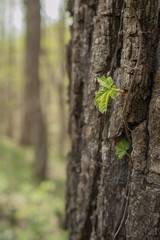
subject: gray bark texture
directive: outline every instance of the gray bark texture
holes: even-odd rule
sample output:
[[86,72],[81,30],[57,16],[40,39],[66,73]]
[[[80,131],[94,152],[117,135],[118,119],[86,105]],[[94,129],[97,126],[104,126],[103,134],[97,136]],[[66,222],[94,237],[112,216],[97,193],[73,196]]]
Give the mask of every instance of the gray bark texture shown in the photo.
[[[108,240],[112,239],[125,240],[160,240],[160,234],[160,67],[159,16],[160,2],[156,0],[129,0],[125,2],[113,0],[68,0],[68,9],[73,17],[73,24],[71,28],[71,40],[68,46],[68,72],[70,80],[69,90],[70,118],[69,132],[71,139],[71,150],[68,156],[67,163],[66,219],[70,240]],[[94,99],[99,86],[95,78],[106,75],[109,71],[117,87],[125,90],[126,100],[120,95],[114,100],[109,100],[109,106],[106,114],[99,113],[94,104]],[[129,138],[131,150],[131,163],[127,156],[119,160],[115,154],[115,144],[123,137]],[[121,18],[123,27],[120,29]],[[113,61],[113,70],[110,69]],[[122,10],[124,3],[124,12]],[[139,56],[140,60],[137,65]],[[117,45],[118,35],[119,40]]]

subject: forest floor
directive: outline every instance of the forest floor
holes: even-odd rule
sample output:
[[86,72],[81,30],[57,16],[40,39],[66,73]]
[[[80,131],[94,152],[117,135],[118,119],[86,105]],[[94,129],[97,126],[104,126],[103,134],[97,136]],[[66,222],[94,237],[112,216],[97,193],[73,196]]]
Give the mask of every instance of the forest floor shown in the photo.
[[67,232],[63,230],[64,218],[64,210],[65,202],[64,198],[65,192],[65,160],[60,157],[56,152],[52,151],[49,155],[49,164],[50,168],[49,173],[49,179],[40,183],[36,183],[33,172],[33,153],[31,149],[21,147],[7,138],[5,138],[0,140],[0,240],[67,240]]

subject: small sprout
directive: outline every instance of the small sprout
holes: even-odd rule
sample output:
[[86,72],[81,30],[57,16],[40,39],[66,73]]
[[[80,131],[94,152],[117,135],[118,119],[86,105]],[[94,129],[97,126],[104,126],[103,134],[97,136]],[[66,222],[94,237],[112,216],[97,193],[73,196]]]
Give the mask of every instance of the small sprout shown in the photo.
[[116,145],[115,147],[116,151],[115,153],[118,157],[120,159],[125,155],[129,156],[130,158],[130,156],[127,152],[127,151],[129,148],[129,142],[124,138],[122,138]]
[[99,89],[98,93],[96,95],[95,100],[95,104],[98,109],[99,107],[99,111],[102,113],[105,113],[107,110],[108,103],[110,96],[113,99],[115,99],[117,95],[117,92],[120,92],[124,97],[125,95],[124,90],[118,89],[117,90],[115,85],[113,85],[113,81],[111,77],[106,78],[103,74],[103,76],[99,78],[97,78],[97,80],[101,86]]

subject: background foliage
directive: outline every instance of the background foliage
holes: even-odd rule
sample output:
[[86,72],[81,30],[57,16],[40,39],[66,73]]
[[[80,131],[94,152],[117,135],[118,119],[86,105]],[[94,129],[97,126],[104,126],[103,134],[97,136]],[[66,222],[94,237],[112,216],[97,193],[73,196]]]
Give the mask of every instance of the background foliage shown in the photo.
[[[42,21],[41,47],[40,60],[41,99],[42,110],[46,119],[48,132],[48,175],[46,180],[40,182],[35,178],[33,169],[34,159],[33,148],[30,146],[25,147],[20,145],[20,139],[22,119],[24,84],[25,39],[25,29],[16,37],[11,20],[9,28],[6,32],[2,27],[4,24],[3,14],[1,14],[0,22],[1,30],[3,34],[0,35],[0,47],[1,51],[0,68],[0,159],[0,240],[63,240],[67,239],[67,234],[64,228],[64,213],[65,203],[64,199],[65,191],[65,158],[69,145],[66,132],[67,126],[67,77],[65,73],[61,74],[62,65],[64,65],[64,60],[61,55],[62,51],[66,47],[59,44],[59,34],[64,34],[64,45],[70,38],[68,26],[65,22],[64,32],[60,32],[63,13],[59,15],[59,19],[53,23],[49,24],[45,24],[45,15]],[[63,118],[65,129],[63,132],[63,144],[62,141],[61,114],[59,110],[61,107],[59,99],[59,83],[61,84],[63,105]],[[5,1],[1,1],[0,6],[1,13],[5,8]],[[5,14],[11,17],[11,12],[14,1],[10,1],[10,12]],[[69,18],[65,14],[65,19]]]
[[40,183],[36,182],[33,175],[32,166],[33,153],[31,149],[22,148],[7,138],[5,138],[0,140],[0,159],[4,161],[0,161],[0,222],[1,220],[0,229],[0,239],[10,240],[14,239],[19,240],[23,239],[26,240],[30,239],[37,240],[43,239],[50,240],[58,240],[67,239],[67,233],[63,230],[64,224],[64,203],[65,181],[65,168],[64,161],[60,159],[58,154],[51,152],[50,157],[51,167],[52,171],[48,180],[44,181]]

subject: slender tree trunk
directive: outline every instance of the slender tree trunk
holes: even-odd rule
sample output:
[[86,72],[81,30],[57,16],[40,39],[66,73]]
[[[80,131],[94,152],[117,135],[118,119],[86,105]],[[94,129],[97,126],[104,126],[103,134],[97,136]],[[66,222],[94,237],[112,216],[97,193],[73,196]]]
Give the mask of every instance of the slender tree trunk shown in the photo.
[[66,129],[66,117],[65,108],[64,89],[65,71],[65,65],[64,67],[65,59],[65,19],[64,2],[60,10],[60,18],[58,32],[59,51],[60,58],[59,63],[59,74],[57,84],[58,93],[59,111],[60,126],[61,126],[60,130],[59,139],[59,152],[63,157],[64,153],[64,145]]
[[25,106],[24,119],[22,133],[22,143],[26,144],[31,143],[33,144],[35,151],[35,167],[36,175],[40,178],[44,178],[46,174],[47,154],[47,136],[46,129],[41,108],[40,97],[40,90],[39,67],[40,42],[40,5],[39,0],[26,0],[27,14],[27,23],[26,46],[26,63],[25,72],[26,76],[25,87]]
[[[6,36],[6,31],[5,33],[6,28],[5,27],[6,11],[6,7],[4,1],[1,0],[0,3],[0,47],[1,55],[0,64],[0,68],[3,69],[3,68],[6,63],[5,62],[6,60],[5,55],[6,57],[5,41],[7,41]],[[2,75],[0,78],[0,107],[1,111],[0,118],[0,126],[1,134],[6,134],[6,130],[7,126],[6,125],[7,120],[7,115],[6,111],[8,103],[6,93],[6,80],[5,82],[3,81],[4,77]]]
[[[143,240],[160,240],[160,234],[160,107],[160,56],[159,27],[159,1],[146,0],[128,1],[123,5],[123,1],[107,0],[76,1],[68,0],[68,9],[73,17],[72,36],[68,49],[68,71],[70,79],[70,134],[72,145],[67,164],[66,222],[71,240],[108,240],[112,239]],[[99,86],[95,78],[107,73],[112,77],[117,87],[125,90],[126,100],[120,95],[116,100],[110,100],[107,113],[103,115],[95,108],[94,99]],[[130,141],[131,159],[125,157],[120,160],[115,156],[115,143],[125,136]]]
[[1,33],[0,38],[2,40],[4,40],[5,34],[5,23],[6,13],[6,9],[5,4],[3,0],[1,0],[0,3],[0,14],[1,12],[0,17],[0,35]]
[[8,42],[8,65],[9,67],[7,80],[8,84],[6,92],[7,92],[7,104],[8,106],[6,110],[7,114],[7,119],[8,123],[7,130],[7,134],[9,137],[13,137],[14,133],[14,122],[13,105],[13,100],[14,92],[13,94],[14,89],[12,85],[12,75],[13,70],[12,69],[14,68],[15,56],[14,34],[15,32],[14,27],[12,23],[13,15],[13,11],[14,1],[12,0],[10,0],[9,13],[9,19],[8,19],[10,23],[10,30]]

